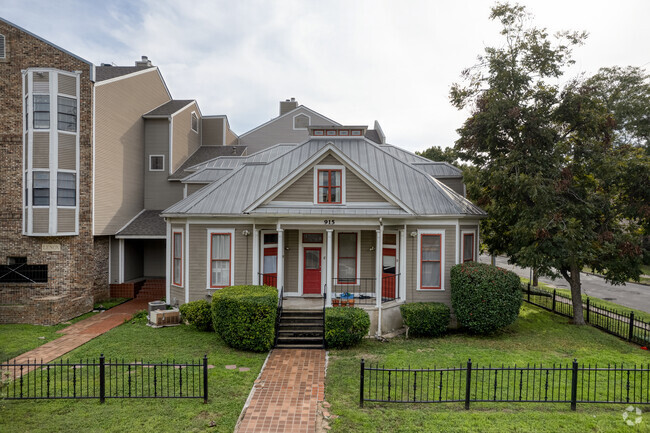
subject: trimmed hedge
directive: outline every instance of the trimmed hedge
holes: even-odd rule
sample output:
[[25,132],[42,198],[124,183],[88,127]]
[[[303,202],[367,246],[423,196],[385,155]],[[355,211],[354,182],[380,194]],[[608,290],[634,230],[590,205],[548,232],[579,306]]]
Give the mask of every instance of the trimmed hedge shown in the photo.
[[368,333],[370,326],[370,319],[368,313],[362,309],[358,308],[351,308],[331,307],[326,309],[325,314],[325,339],[328,348],[347,348],[358,344]]
[[474,262],[455,265],[451,270],[451,302],[456,316],[460,325],[475,333],[482,334],[492,333],[512,323],[517,319],[522,301],[520,278],[514,273],[491,265]]
[[201,331],[212,331],[212,316],[210,303],[205,300],[199,300],[183,304],[179,308],[180,312],[183,319],[196,328]]
[[416,336],[435,337],[445,334],[450,321],[450,309],[446,304],[434,302],[430,303],[419,302],[415,303],[404,304],[400,306],[400,311],[405,325],[408,326],[408,333]]
[[214,329],[229,346],[234,348],[259,352],[268,351],[272,346],[274,341],[278,299],[277,289],[269,286],[232,286],[218,290],[213,294],[212,305],[212,317]]

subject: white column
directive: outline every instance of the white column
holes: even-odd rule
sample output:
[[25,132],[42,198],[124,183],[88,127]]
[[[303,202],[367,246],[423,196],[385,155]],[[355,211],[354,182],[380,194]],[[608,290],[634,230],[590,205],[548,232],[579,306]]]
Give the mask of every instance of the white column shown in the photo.
[[260,285],[259,276],[259,267],[260,261],[259,256],[260,248],[259,241],[259,237],[260,231],[254,227],[253,228],[252,249],[253,247],[252,258],[253,263],[252,268],[252,285]]
[[376,295],[376,303],[377,307],[381,307],[382,289],[382,276],[383,272],[382,263],[382,246],[383,226],[378,230],[376,230],[376,246],[375,250],[376,254],[376,281],[375,285]]
[[171,279],[171,226],[169,220],[166,220],[166,266],[165,264],[166,272],[166,303],[171,305],[171,293],[170,289]]
[[119,261],[118,268],[119,272],[118,283],[124,283],[124,256],[125,252],[124,247],[124,239],[119,239]]
[[184,250],[183,255],[184,277],[183,282],[185,289],[185,303],[190,302],[189,287],[189,240],[190,236],[189,231],[189,221],[186,221],[185,231],[184,236]]
[[327,235],[326,270],[326,289],[327,293],[326,306],[331,308],[332,304],[332,295],[333,273],[333,268],[332,266],[333,262],[332,258],[333,250],[333,246],[332,242],[333,236],[333,229],[326,229]]
[[459,220],[456,220],[456,240],[455,251],[456,259],[455,264],[459,264],[460,262],[460,229]]
[[399,230],[399,272],[400,274],[398,283],[399,287],[400,298],[402,301],[406,301],[406,274],[407,270],[406,263],[406,237],[407,235],[406,226],[404,228]]
[[277,250],[278,248],[277,257],[277,287],[279,292],[283,288],[284,280],[284,248],[283,233],[283,229],[278,226],[277,230],[278,234],[278,239]]

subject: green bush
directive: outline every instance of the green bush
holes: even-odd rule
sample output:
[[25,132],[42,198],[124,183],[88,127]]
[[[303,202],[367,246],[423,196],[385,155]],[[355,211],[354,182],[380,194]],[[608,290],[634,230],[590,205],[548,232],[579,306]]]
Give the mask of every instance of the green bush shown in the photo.
[[370,319],[367,312],[359,308],[350,308],[335,307],[331,308],[326,308],[325,315],[325,339],[328,348],[345,348],[353,346],[359,343],[368,333],[370,325]]
[[450,310],[448,306],[442,303],[425,303],[421,302],[417,303],[401,304],[400,310],[404,323],[409,329],[409,335],[419,336],[436,337],[445,333],[450,321]]
[[212,319],[210,303],[205,300],[199,300],[183,304],[179,308],[180,312],[183,319],[196,328],[201,331],[212,331]]
[[214,329],[228,345],[234,348],[261,352],[269,350],[273,345],[275,334],[275,324],[277,312],[278,296],[277,289],[269,286],[231,286],[219,290],[214,293],[212,301],[212,317]]
[[451,270],[451,300],[455,315],[460,325],[475,333],[482,334],[491,333],[514,322],[518,316],[522,300],[519,277],[514,273],[495,266],[473,262],[455,265]]

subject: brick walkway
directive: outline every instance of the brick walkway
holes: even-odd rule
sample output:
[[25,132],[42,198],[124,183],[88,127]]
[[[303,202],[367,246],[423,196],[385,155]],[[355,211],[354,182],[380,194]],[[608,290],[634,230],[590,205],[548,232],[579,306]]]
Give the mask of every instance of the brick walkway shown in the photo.
[[[49,362],[69,352],[96,337],[120,325],[126,320],[131,318],[133,314],[140,310],[147,309],[148,305],[148,301],[144,300],[134,299],[106,311],[95,315],[67,327],[57,332],[64,335],[35,349],[24,353],[15,358],[11,359],[8,363],[27,363],[28,360],[32,362]],[[34,368],[23,369],[23,374],[25,374]]]
[[255,383],[250,404],[246,410],[237,431],[238,433],[277,432],[315,432],[318,407],[318,403],[324,401],[324,388],[326,355],[324,350],[282,349],[274,349],[271,353],[260,377]]

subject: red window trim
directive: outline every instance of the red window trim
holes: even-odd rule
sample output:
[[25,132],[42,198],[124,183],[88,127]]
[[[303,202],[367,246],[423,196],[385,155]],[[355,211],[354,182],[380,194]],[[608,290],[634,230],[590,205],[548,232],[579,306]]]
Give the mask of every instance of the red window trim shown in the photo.
[[[231,284],[232,262],[232,233],[226,232],[222,233],[220,232],[210,232],[210,267],[208,271],[210,275],[210,288],[220,288],[229,287]],[[228,235],[229,257],[227,260],[223,259],[213,259],[212,255],[213,249],[213,237],[216,235]],[[228,272],[228,283],[225,285],[213,285],[212,263],[216,261],[226,261],[229,263]]]
[[[471,261],[475,261],[474,256],[475,247],[474,242],[474,233],[464,233],[463,236],[463,256],[462,254],[463,263]],[[471,236],[472,238],[472,247],[471,252],[472,254],[471,259],[465,259],[465,237],[467,236]]]
[[[172,283],[174,286],[181,287],[183,286],[183,231],[173,231],[172,260]],[[181,246],[180,253],[180,257],[176,257],[175,253],[176,249],[176,234],[180,235],[180,240]],[[180,281],[178,284],[176,281],[176,275],[175,271],[176,265],[175,267],[176,260],[180,260]]]
[[[316,185],[317,203],[320,204],[342,204],[342,186],[343,182],[342,169],[319,169],[317,173]],[[332,172],[340,172],[340,186],[332,186],[331,177]],[[332,195],[332,189],[337,188],[340,190],[339,198],[340,196],[340,201],[335,202],[331,201]],[[320,185],[320,172],[328,172],[327,185],[323,186]],[[320,188],[327,188],[327,201],[321,201],[320,192]]]
[[[442,260],[442,234],[430,234],[422,233],[420,241],[420,289],[425,290],[440,290],[442,281],[442,270],[441,266]],[[439,260],[424,260],[422,251],[423,245],[423,240],[424,236],[435,236],[439,237],[440,243],[440,256]],[[439,273],[440,277],[439,280],[440,284],[437,286],[424,286],[423,281],[423,262],[429,262],[438,263],[439,268],[440,272]]]
[[[344,284],[357,285],[357,277],[358,251],[358,247],[359,237],[357,232],[339,232],[337,235],[337,284]],[[354,271],[355,273],[354,278],[354,282],[350,282],[342,281],[339,272],[340,266],[339,266],[341,258],[353,258],[351,257],[341,257],[340,252],[340,236],[343,234],[355,234],[355,254],[354,258],[355,260]],[[342,278],[346,280],[350,278]]]

